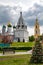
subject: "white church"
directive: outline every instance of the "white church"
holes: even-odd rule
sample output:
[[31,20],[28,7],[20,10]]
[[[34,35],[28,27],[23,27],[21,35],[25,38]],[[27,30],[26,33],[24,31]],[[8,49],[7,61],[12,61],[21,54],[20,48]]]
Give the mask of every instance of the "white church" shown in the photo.
[[15,37],[17,40],[17,41],[24,42],[28,42],[29,38],[28,34],[27,27],[24,22],[23,15],[22,17],[22,12],[20,12],[20,16],[18,22],[16,26],[16,30],[15,28],[13,29]]
[[[7,26],[7,30],[6,32],[6,28],[5,24],[2,28],[2,34],[1,35],[5,37],[5,39],[6,39],[10,40],[9,39],[11,40],[9,41],[14,40],[15,43],[15,41],[18,42],[28,42],[29,41],[28,30],[27,32],[27,27],[24,22],[23,15],[22,17],[22,12],[20,12],[20,16],[17,24],[15,28],[15,26],[12,26],[12,24],[10,22]],[[12,27],[13,27],[13,31],[12,32]],[[6,38],[6,37],[7,37],[8,38]],[[6,41],[7,40],[5,40],[5,41]]]

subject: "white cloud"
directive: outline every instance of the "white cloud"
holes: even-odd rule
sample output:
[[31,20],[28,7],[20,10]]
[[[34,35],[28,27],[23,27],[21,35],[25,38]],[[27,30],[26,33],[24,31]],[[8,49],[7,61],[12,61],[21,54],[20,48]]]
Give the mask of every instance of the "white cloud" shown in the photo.
[[32,27],[28,27],[27,29],[29,33],[29,36],[34,35],[34,27],[30,28]]
[[42,5],[42,1],[41,3],[40,0],[0,0],[0,4],[4,5],[8,5],[12,7],[13,6],[17,6],[21,7],[23,11],[27,11],[28,9],[34,5],[34,3],[38,3],[38,4]]
[[40,32],[42,35],[43,31],[43,26],[41,26],[40,28]]

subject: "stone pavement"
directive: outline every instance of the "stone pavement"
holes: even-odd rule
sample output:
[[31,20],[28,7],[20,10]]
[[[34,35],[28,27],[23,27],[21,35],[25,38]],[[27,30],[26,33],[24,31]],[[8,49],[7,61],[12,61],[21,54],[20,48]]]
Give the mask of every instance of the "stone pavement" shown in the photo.
[[3,53],[0,53],[0,56],[8,56],[19,55],[28,54],[32,54],[32,50],[24,52],[17,52],[10,54],[11,53],[7,53],[3,55]]

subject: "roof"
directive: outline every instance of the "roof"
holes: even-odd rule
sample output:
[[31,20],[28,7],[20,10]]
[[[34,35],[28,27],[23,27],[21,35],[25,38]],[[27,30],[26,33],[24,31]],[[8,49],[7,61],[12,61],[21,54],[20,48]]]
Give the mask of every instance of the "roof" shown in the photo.
[[7,26],[9,27],[12,27],[12,25],[9,21]]
[[20,12],[20,15],[17,25],[24,25],[24,20],[22,14],[22,12]]
[[3,24],[3,28],[6,28],[5,24],[4,26]]

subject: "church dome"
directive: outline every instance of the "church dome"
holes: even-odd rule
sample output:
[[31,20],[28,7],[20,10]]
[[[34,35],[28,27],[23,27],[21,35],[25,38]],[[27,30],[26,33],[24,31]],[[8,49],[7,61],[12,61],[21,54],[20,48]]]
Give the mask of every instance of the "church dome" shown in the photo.
[[9,27],[12,27],[12,25],[9,21],[7,26]]
[[6,28],[5,24],[4,26],[3,24],[3,28]]

